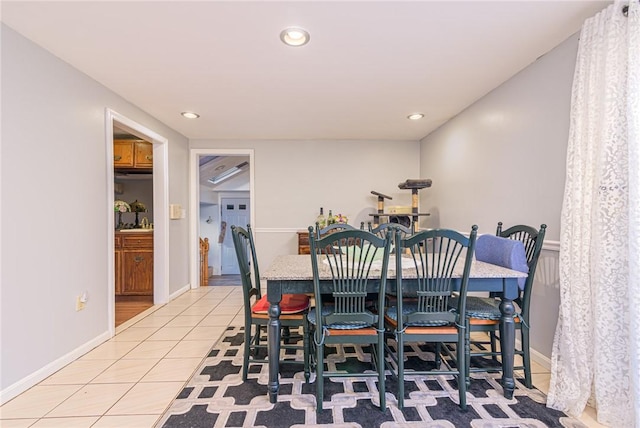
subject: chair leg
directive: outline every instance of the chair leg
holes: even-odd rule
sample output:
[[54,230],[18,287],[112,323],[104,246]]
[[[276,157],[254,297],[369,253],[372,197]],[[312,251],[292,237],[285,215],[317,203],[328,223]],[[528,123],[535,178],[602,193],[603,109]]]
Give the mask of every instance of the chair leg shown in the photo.
[[458,384],[460,408],[463,410],[467,409],[466,399],[467,381],[468,381],[466,368],[469,366],[466,363],[469,356],[469,333],[467,328],[464,338],[459,338],[458,343],[456,347],[458,372]]
[[303,322],[303,335],[304,371],[305,383],[309,384],[310,376],[310,357],[309,334],[309,324],[305,314]]
[[490,331],[489,334],[490,336],[491,346],[492,360],[496,362],[497,362],[497,338],[495,332],[496,331]]
[[522,356],[523,360],[524,371],[525,377],[525,384],[527,388],[532,388],[531,366],[530,357],[530,347],[529,332],[527,328],[521,325],[521,343],[523,354]]
[[380,404],[380,408],[383,412],[386,411],[386,391],[385,380],[384,339],[384,332],[378,333],[377,358],[377,367],[379,380],[378,383]]
[[398,388],[397,386],[398,392],[397,400],[399,409],[404,409],[404,392],[405,394],[404,385],[404,342],[403,333],[399,332],[398,331],[396,340],[397,342],[397,368],[398,372],[397,376]]
[[[245,323],[244,342],[244,353],[243,358],[242,377],[243,381],[247,380],[248,367],[251,348],[251,344],[253,339],[251,333],[253,327],[251,323]],[[256,326],[256,328],[259,334],[259,326]]]
[[315,373],[316,361],[316,346],[314,342],[315,333],[315,329],[313,325],[309,324],[309,357],[310,371]]
[[437,370],[441,365],[441,348],[442,344],[439,342],[438,341],[435,345],[435,364]]
[[[257,346],[260,345],[260,336],[262,333],[262,326],[257,325],[256,328],[256,333],[254,337],[253,335],[253,344]],[[256,352],[258,352],[258,350],[256,347]]]
[[321,345],[316,345],[316,404],[317,402],[316,411],[319,415],[322,411],[323,395],[323,383],[324,378],[323,373],[324,367],[323,344],[319,344]]

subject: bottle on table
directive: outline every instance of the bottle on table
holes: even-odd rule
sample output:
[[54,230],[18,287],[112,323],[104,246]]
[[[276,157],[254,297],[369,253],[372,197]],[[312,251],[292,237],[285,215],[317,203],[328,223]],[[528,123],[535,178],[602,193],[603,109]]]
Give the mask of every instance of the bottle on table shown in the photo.
[[327,219],[325,216],[323,212],[323,208],[321,206],[320,210],[320,214],[317,216],[316,221],[317,225],[318,223],[319,228],[324,228],[327,224]]
[[336,220],[332,213],[332,210],[329,210],[329,213],[326,224],[329,225],[334,224]]

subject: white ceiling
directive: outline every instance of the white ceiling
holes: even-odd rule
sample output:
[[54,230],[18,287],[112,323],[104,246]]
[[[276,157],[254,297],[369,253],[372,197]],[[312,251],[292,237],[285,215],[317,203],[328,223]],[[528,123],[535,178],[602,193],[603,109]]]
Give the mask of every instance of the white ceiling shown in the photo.
[[[611,1],[355,1],[324,1],[193,1],[78,1],[60,2],[2,1],[1,18],[6,24],[189,138],[224,139],[336,139],[419,140],[580,29],[583,21],[608,5]],[[312,39],[305,47],[286,47],[278,38],[282,29],[293,24],[309,30]],[[179,112],[190,110],[202,115],[196,120],[183,119]],[[427,117],[416,122],[405,119],[412,112],[423,112]]]

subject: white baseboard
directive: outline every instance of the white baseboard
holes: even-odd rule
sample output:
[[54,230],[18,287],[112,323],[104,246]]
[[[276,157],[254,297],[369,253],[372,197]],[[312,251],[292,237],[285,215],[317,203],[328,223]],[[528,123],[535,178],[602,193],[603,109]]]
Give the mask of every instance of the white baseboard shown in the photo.
[[170,302],[184,293],[190,290],[191,288],[190,284],[188,284],[183,287],[174,292],[175,293],[170,294],[169,299]]
[[[32,387],[93,349],[111,338],[110,333],[107,331],[92,339],[86,343],[42,368],[0,391],[0,405],[3,404]],[[155,305],[142,313],[124,323],[116,329],[116,334],[139,320],[163,306],[164,305]],[[169,296],[169,301],[173,300],[191,289],[189,283]]]
[[549,371],[551,371],[551,362],[550,358],[544,355],[532,348],[530,350],[530,356],[531,360],[542,366]]
[[3,404],[32,387],[67,365],[101,344],[111,338],[110,333],[106,331],[79,347],[24,378],[4,389],[0,393],[0,405]]

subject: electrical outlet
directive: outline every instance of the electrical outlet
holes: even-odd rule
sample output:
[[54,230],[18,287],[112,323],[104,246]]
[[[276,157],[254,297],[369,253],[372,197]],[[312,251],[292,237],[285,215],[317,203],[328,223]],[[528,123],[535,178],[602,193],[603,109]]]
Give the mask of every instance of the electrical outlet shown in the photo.
[[76,301],[76,311],[84,310],[86,303],[83,298],[81,294],[80,296],[77,296]]

